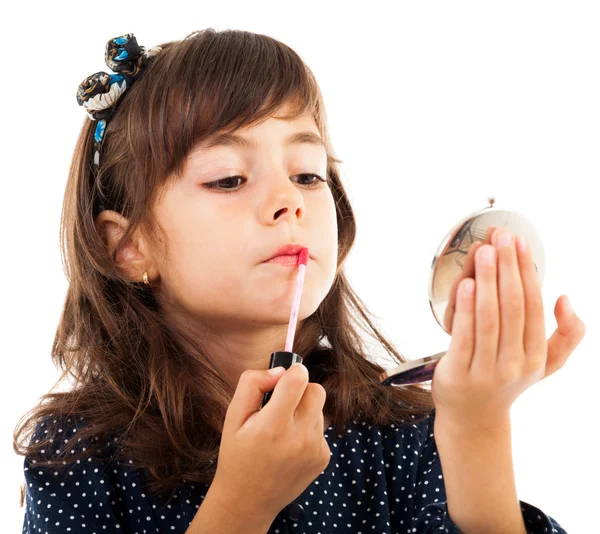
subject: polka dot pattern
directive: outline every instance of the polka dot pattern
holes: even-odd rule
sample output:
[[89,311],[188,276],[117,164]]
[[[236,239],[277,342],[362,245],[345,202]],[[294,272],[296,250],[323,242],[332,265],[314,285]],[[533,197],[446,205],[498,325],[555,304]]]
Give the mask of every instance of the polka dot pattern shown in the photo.
[[[383,427],[353,420],[340,435],[330,426],[324,433],[331,450],[331,458],[328,466],[295,501],[282,510],[273,521],[267,534],[365,534],[444,533],[459,534],[459,530],[448,515],[443,474],[433,434],[433,412],[427,419],[415,424],[393,424]],[[25,457],[26,503],[23,534],[89,533],[114,532],[137,534],[163,533],[185,533],[208,490],[208,485],[188,482],[168,504],[144,491],[142,476],[126,462],[113,461],[107,464],[91,456],[61,471],[32,462]],[[530,504],[520,501],[528,534],[555,533],[566,534],[565,530],[552,518]],[[62,434],[78,432],[76,422],[70,419],[61,427]],[[32,439],[46,430],[41,422]],[[112,441],[105,444],[105,451],[116,445]]]

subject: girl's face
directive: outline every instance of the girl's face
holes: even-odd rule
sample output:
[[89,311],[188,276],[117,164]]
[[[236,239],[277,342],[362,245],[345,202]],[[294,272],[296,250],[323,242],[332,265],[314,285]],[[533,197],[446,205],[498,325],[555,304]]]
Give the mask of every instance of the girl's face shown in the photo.
[[[337,264],[337,224],[334,200],[328,185],[313,175],[326,179],[327,159],[315,121],[308,115],[295,120],[286,121],[273,117],[257,126],[237,130],[227,143],[210,147],[202,145],[191,153],[182,177],[168,185],[154,207],[156,218],[164,233],[169,255],[162,260],[156,259],[155,268],[160,278],[159,298],[187,317],[195,318],[219,330],[230,329],[241,330],[264,326],[288,325],[298,268],[265,262],[282,246],[291,243],[308,247],[310,256],[307,266],[297,324],[315,311],[332,286]],[[301,133],[304,142],[286,143],[288,139]]]

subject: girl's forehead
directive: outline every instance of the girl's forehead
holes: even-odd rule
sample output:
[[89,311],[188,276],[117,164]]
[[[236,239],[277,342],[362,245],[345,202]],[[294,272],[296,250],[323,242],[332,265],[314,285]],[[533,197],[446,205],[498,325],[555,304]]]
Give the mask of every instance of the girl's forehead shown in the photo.
[[220,147],[226,147],[243,150],[257,149],[261,143],[260,138],[264,136],[269,138],[269,143],[280,141],[284,147],[299,146],[309,146],[320,147],[326,150],[326,146],[313,118],[309,113],[293,119],[280,119],[274,116],[264,120],[259,124],[244,127],[233,130],[225,130],[216,132],[208,137],[201,140],[194,146],[193,153],[205,153],[212,149]]
[[286,129],[291,127],[295,128],[299,126],[311,126],[317,131],[318,131],[314,116],[309,112],[305,112],[301,114],[293,116],[285,115],[280,111],[261,120],[260,122],[248,125],[238,128],[235,132],[241,135],[245,135],[262,128],[275,127]]

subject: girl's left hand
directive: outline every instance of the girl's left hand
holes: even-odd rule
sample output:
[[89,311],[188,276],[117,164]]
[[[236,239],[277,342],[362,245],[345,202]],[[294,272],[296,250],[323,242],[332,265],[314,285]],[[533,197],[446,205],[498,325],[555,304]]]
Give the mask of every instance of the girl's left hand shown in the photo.
[[[560,296],[555,307],[558,328],[547,341],[545,335],[545,322],[540,283],[529,248],[521,252],[516,245],[514,235],[507,228],[497,227],[491,235],[492,246],[487,241],[476,250],[475,278],[464,278],[458,287],[455,312],[452,323],[452,337],[449,349],[436,365],[432,385],[432,394],[436,410],[436,420],[441,418],[474,430],[491,429],[497,424],[505,424],[513,403],[527,388],[560,369],[585,335],[585,325],[569,308],[567,295]],[[484,252],[493,252],[491,263],[485,263]],[[469,281],[475,287],[469,296],[464,290]],[[499,236],[505,232],[512,239],[507,243]]]

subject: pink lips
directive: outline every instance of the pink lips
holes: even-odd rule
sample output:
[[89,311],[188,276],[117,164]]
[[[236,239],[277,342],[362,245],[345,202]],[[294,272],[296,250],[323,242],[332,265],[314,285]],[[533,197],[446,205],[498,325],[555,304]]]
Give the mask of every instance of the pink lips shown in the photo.
[[298,253],[293,255],[280,255],[273,258],[264,263],[273,263],[283,265],[294,265],[294,266],[298,264]]
[[[276,251],[268,258],[264,260],[264,263],[271,263],[269,262],[284,264],[295,261],[297,265],[299,253],[305,248],[303,245],[295,244],[289,244],[281,247]],[[287,258],[283,260],[272,261],[282,257]]]

